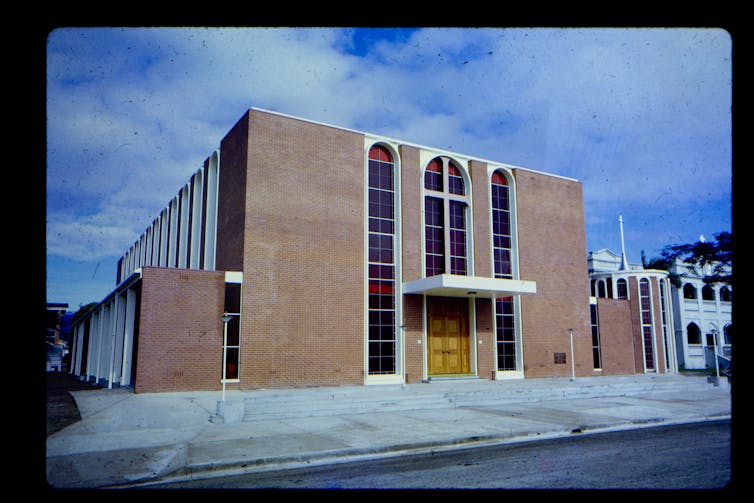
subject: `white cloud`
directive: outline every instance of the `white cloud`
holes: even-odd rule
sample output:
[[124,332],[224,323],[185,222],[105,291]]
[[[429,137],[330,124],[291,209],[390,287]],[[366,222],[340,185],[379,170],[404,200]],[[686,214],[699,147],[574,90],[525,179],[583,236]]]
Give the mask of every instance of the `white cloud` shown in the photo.
[[118,256],[123,252],[123,243],[127,243],[133,235],[133,228],[124,226],[122,218],[129,215],[119,215],[115,218],[108,218],[102,214],[85,217],[78,215],[55,214],[50,216],[47,223],[47,250],[49,255],[57,255],[81,261],[100,261],[107,257]]
[[[351,30],[311,29],[74,29],[53,31],[48,43],[48,254],[73,257],[121,255],[211,152],[248,107],[253,106],[577,178],[584,183],[588,231],[597,242],[625,207],[650,213],[630,221],[662,221],[666,228],[691,217],[672,212],[701,200],[724,201],[730,195],[730,38],[719,30],[656,30],[430,29],[380,39],[381,32],[372,32],[377,41],[365,51],[349,40]],[[702,221],[695,225],[718,225],[718,220]],[[657,237],[647,225],[641,232]]]

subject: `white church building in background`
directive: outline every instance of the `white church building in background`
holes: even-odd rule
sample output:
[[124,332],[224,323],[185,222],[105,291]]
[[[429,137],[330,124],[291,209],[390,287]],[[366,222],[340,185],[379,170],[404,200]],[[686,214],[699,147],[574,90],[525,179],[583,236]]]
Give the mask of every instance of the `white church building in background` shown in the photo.
[[[624,299],[632,303],[630,292],[627,286],[632,279],[637,282],[648,279],[651,285],[657,285],[657,291],[651,293],[659,297],[659,309],[653,309],[652,318],[660,318],[660,323],[654,326],[661,327],[666,371],[713,369],[728,366],[732,355],[732,290],[730,285],[705,283],[704,278],[710,274],[712,269],[709,265],[702,270],[677,260],[669,270],[646,269],[642,263],[629,263],[626,256],[623,234],[623,217],[619,219],[621,231],[621,255],[604,248],[588,254],[588,266],[593,304],[600,299]],[[641,311],[641,306],[635,306],[634,311]]]
[[702,369],[716,365],[712,356],[716,353],[730,361],[732,353],[732,290],[730,285],[716,284],[706,284],[703,278],[711,273],[710,266],[705,267],[705,270],[698,270],[677,260],[669,272],[679,275],[680,287],[672,287],[673,316],[675,320],[675,332],[677,341],[679,365],[686,369]]

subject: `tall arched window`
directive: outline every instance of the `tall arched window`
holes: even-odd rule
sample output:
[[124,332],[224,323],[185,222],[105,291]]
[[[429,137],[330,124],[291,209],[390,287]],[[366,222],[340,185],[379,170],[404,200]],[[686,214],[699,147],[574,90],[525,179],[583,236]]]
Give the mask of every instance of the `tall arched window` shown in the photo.
[[693,284],[688,283],[684,285],[683,290],[683,298],[686,299],[696,299],[697,297],[697,291]]
[[509,187],[506,177],[499,171],[495,171],[492,176],[491,184],[492,212],[493,257],[495,277],[504,278],[512,278],[512,249]]
[[626,279],[621,278],[616,281],[617,289],[617,299],[628,299],[628,290],[627,283]]
[[599,280],[597,285],[598,287],[598,294],[597,296],[601,298],[607,298],[606,282],[603,280]]
[[392,374],[396,372],[396,337],[395,322],[396,314],[395,291],[395,210],[394,163],[392,154],[385,148],[378,145],[372,147],[369,152],[368,171],[369,194],[368,221],[368,306],[368,374]]
[[671,368],[671,358],[669,342],[669,330],[668,315],[669,317],[666,295],[666,280],[660,278],[659,283],[659,289],[660,305],[661,309],[660,313],[661,319],[662,336],[665,359],[665,365],[666,371]]
[[702,289],[702,299],[708,301],[713,301],[715,300],[715,296],[713,287],[710,285],[705,285]]
[[[506,177],[502,171],[498,170],[492,173],[491,184],[491,200],[492,222],[493,254],[494,277],[498,278],[509,279],[513,278],[513,270],[511,212],[511,199],[510,186]],[[514,305],[513,297],[502,297],[495,300],[497,359],[497,370],[502,371],[513,371],[517,369]]]
[[650,371],[655,369],[654,360],[654,334],[651,311],[652,307],[649,283],[648,278],[642,278],[639,283],[640,309],[642,331],[645,363],[645,370]]
[[723,344],[728,345],[732,345],[732,325],[730,324],[726,324],[723,328]]
[[687,343],[690,345],[697,345],[701,344],[701,333],[700,328],[693,322],[688,324],[686,329],[687,335]]
[[458,167],[447,157],[437,157],[428,164],[424,173],[425,203],[425,273],[427,277],[446,273],[464,275],[469,274],[468,243],[468,209],[469,205],[464,179]]
[[721,302],[731,302],[731,294],[730,290],[727,286],[723,286],[720,290],[720,298]]

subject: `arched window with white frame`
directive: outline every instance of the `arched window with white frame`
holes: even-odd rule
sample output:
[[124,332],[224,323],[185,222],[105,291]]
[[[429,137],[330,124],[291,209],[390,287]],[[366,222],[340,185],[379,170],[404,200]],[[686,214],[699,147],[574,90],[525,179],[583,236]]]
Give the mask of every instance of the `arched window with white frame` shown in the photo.
[[732,298],[730,289],[726,286],[722,286],[719,292],[721,302],[731,302]]
[[425,191],[424,210],[425,275],[429,277],[441,274],[467,275],[471,272],[469,252],[469,192],[460,168],[449,158],[440,155],[429,162],[424,171],[424,187]]
[[367,170],[368,182],[368,262],[367,266],[368,296],[368,318],[367,371],[369,375],[395,374],[397,369],[396,313],[396,212],[395,161],[390,151],[382,145],[374,145],[369,149]]
[[715,295],[714,288],[710,285],[704,285],[702,288],[702,299],[705,301],[714,301],[715,299]]
[[688,345],[701,345],[701,332],[699,327],[696,323],[692,322],[687,325],[686,330],[686,339]]
[[627,280],[624,278],[619,278],[616,283],[617,287],[617,299],[628,299],[628,289]]
[[[511,185],[503,170],[497,170],[492,173],[490,184],[491,194],[493,260],[494,278],[510,279],[514,278],[514,258],[512,208],[513,195],[511,191]],[[518,361],[516,337],[516,322],[514,297],[500,297],[495,300],[495,315],[497,370],[505,372],[518,370]]]
[[640,316],[642,332],[644,355],[645,371],[655,371],[654,329],[652,318],[652,301],[649,280],[643,277],[639,282]]
[[683,287],[683,298],[686,299],[696,299],[697,297],[697,290],[695,286],[690,283],[686,283]]

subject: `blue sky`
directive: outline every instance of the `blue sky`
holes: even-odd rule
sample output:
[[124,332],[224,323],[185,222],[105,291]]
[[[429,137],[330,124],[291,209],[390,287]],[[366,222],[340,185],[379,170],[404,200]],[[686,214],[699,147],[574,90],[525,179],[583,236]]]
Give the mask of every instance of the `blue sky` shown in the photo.
[[256,107],[578,179],[583,183],[587,250],[606,248],[619,251],[618,215],[623,215],[629,261],[640,262],[642,249],[651,258],[668,244],[691,242],[731,228],[732,156],[732,40],[724,29],[661,29],[520,29],[442,28],[431,29],[169,28],[87,28],[53,30],[47,39],[47,300],[68,303],[71,308],[102,299],[114,288],[116,262],[211,153],[248,107]]

